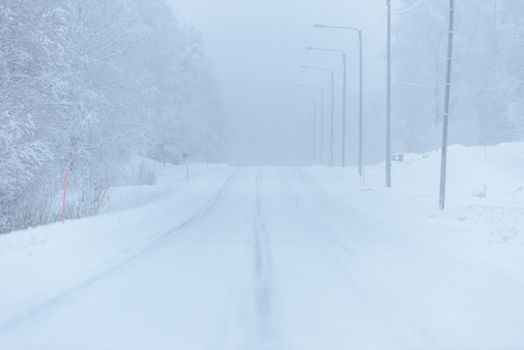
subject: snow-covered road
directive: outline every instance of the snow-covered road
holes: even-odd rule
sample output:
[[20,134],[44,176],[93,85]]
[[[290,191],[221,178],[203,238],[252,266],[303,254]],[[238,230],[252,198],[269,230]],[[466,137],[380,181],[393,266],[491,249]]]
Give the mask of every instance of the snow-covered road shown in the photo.
[[313,176],[307,168],[231,168],[223,167],[191,182],[165,188],[165,194],[152,197],[149,202],[94,218],[43,228],[54,232],[40,243],[3,251],[0,240],[0,349],[112,349],[253,349],[312,350],[361,349],[524,349],[524,275],[432,243],[359,211],[358,200],[334,191]]

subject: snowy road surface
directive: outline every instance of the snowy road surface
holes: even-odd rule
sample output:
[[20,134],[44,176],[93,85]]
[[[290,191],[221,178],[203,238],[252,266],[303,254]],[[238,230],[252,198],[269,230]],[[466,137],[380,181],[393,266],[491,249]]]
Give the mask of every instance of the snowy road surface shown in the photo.
[[27,245],[8,249],[0,244],[0,350],[54,349],[248,349],[317,350],[356,349],[524,349],[524,275],[435,244],[404,232],[402,227],[388,225],[359,210],[358,201],[331,190],[318,181],[304,168],[231,168],[223,167],[188,184],[167,185],[147,202],[92,218],[42,228],[41,237],[29,232]]

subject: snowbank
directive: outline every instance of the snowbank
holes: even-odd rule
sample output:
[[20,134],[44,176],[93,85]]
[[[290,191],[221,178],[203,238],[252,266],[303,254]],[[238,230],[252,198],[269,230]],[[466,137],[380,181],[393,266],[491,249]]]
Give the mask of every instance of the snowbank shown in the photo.
[[328,191],[343,198],[351,207],[399,229],[413,237],[423,237],[443,246],[487,260],[517,271],[524,268],[523,250],[524,246],[524,143],[510,143],[486,147],[466,147],[458,144],[449,148],[447,191],[447,205],[444,211],[438,210],[438,201],[440,170],[440,152],[436,151],[423,154],[406,154],[403,162],[393,164],[392,170],[393,188],[388,190],[384,185],[385,177],[384,163],[366,167],[364,182],[359,178],[356,168],[332,169],[325,167],[312,167],[305,171]]

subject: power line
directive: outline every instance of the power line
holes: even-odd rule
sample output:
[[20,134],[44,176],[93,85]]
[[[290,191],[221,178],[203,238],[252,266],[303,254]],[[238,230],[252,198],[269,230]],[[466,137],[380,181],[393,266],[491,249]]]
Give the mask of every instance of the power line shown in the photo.
[[[412,82],[398,81],[394,81],[393,84],[398,85],[411,86],[416,87],[437,88],[445,86],[443,85],[435,85],[420,83]],[[499,90],[499,88],[490,86],[469,86],[451,85],[451,88],[455,89],[476,90]]]
[[407,8],[400,10],[396,11],[392,11],[392,14],[402,14],[410,11],[416,8],[424,2],[426,0],[418,0],[417,2],[412,5],[407,7]]

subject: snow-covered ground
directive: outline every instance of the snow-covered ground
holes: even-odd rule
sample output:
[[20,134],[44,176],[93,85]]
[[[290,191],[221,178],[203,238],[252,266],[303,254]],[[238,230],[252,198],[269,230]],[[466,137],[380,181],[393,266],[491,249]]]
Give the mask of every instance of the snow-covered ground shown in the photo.
[[512,143],[489,147],[466,147],[458,145],[451,147],[448,160],[447,195],[446,211],[441,212],[438,208],[438,198],[440,175],[440,151],[423,154],[407,154],[403,163],[393,163],[393,190],[387,190],[384,186],[385,177],[383,164],[366,168],[364,185],[356,174],[356,169],[338,169],[318,168],[313,170],[312,175],[323,187],[349,200],[353,208],[381,221],[400,228],[405,232],[427,240],[431,240],[432,244],[441,244],[484,259],[520,273],[524,273],[524,256],[522,252],[524,248],[524,143]]
[[185,168],[149,163],[158,173],[158,185],[112,188],[103,215],[41,227],[0,236],[0,349],[279,349],[288,350],[329,349],[524,349],[524,144],[508,144],[484,148],[451,147],[449,165],[448,209],[441,213],[437,208],[439,152],[407,156],[405,162],[393,165],[393,190],[383,189],[383,165],[367,167],[364,185],[352,168],[238,168],[215,165],[191,165],[191,182],[187,183]]

